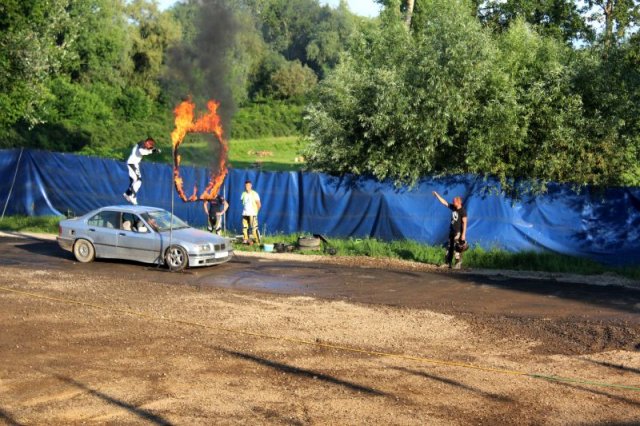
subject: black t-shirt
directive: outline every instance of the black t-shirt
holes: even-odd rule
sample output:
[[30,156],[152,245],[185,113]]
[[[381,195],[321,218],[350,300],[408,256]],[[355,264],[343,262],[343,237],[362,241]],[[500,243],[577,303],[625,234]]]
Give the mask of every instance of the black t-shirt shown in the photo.
[[448,208],[449,207],[452,211],[450,226],[450,233],[456,234],[462,232],[462,218],[467,218],[467,213],[464,207],[460,207],[458,210],[453,204],[449,204]]
[[209,214],[211,217],[215,217],[216,213],[221,213],[224,211],[224,207],[225,199],[221,195],[217,195],[213,200],[209,201]]

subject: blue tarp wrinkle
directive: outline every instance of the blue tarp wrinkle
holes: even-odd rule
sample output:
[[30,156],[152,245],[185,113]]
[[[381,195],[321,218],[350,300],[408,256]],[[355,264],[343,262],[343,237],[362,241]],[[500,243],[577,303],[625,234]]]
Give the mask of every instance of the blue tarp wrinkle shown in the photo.
[[[515,201],[487,190],[487,182],[472,176],[453,176],[442,178],[424,178],[413,188],[397,188],[393,184],[363,177],[347,176],[338,177],[317,173],[287,172],[267,172],[231,169],[222,189],[230,204],[227,227],[234,232],[240,233],[242,207],[239,200],[246,180],[251,180],[264,205],[259,217],[260,229],[268,234],[321,233],[333,237],[372,237],[384,240],[410,239],[429,244],[443,244],[447,237],[450,213],[431,194],[435,190],[449,200],[458,195],[462,196],[469,215],[468,240],[487,249],[495,247],[511,251],[544,250],[585,257],[613,265],[631,265],[640,263],[640,188],[612,188],[594,195],[588,190],[578,193],[566,185],[552,184],[546,194]],[[25,149],[21,158],[16,181],[7,209],[6,215],[63,215],[69,212],[79,215],[99,207],[124,203],[123,195],[128,185],[128,173],[124,161]],[[176,214],[194,226],[204,226],[206,222],[202,202],[183,203],[172,189],[172,168],[168,165],[143,161],[141,165],[142,185],[138,198],[141,204],[170,209],[173,195]],[[0,150],[0,204],[4,207],[17,164],[20,149]],[[208,183],[208,171],[204,168],[184,166],[180,169],[189,195],[194,185],[201,191]]]

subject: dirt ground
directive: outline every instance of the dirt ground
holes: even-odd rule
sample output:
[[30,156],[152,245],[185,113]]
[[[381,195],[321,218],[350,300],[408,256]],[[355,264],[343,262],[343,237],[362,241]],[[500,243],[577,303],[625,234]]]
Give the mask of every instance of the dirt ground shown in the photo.
[[[82,266],[50,242],[0,238],[0,424],[31,424],[457,424],[637,424],[640,420],[640,289],[499,278],[414,270],[401,266],[326,265],[244,255],[227,264],[176,275],[135,263],[100,261]],[[570,377],[577,381],[559,383],[530,376],[535,375]],[[594,382],[634,388],[598,386]]]

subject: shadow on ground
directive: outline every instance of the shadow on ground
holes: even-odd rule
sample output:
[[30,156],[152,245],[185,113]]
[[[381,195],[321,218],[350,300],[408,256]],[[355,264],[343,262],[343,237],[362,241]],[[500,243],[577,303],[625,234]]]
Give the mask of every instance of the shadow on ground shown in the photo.
[[512,398],[484,391],[475,387],[450,379],[421,371],[419,371],[401,367],[392,367],[396,370],[411,374],[417,376],[449,385],[461,390],[471,392],[492,400],[502,402],[515,402]]
[[216,349],[228,355],[258,364],[278,371],[308,379],[316,380],[331,384],[340,386],[350,390],[376,396],[389,396],[388,394],[376,389],[336,378],[332,376],[311,370],[304,369],[289,365],[269,360],[268,359],[245,353],[227,350],[220,348]]
[[68,384],[83,390],[89,394],[98,398],[108,403],[124,409],[142,419],[153,424],[161,426],[170,426],[172,423],[160,416],[148,410],[142,409],[131,404],[91,388],[86,385],[75,380],[64,376],[55,375],[56,378]]
[[14,417],[2,409],[0,409],[0,421],[4,421],[9,426],[23,426],[23,424],[18,422]]

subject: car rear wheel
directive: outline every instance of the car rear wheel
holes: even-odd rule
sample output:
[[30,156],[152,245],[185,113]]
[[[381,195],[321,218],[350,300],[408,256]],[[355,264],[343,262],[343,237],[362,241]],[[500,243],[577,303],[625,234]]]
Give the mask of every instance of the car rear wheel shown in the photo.
[[84,239],[78,239],[74,244],[73,248],[73,252],[75,257],[79,262],[83,263],[87,263],[92,262],[95,258],[95,251],[94,247],[91,242]]
[[183,247],[179,246],[171,246],[167,251],[165,255],[165,262],[169,269],[174,270],[181,270],[185,268],[188,264],[188,255],[186,251]]

